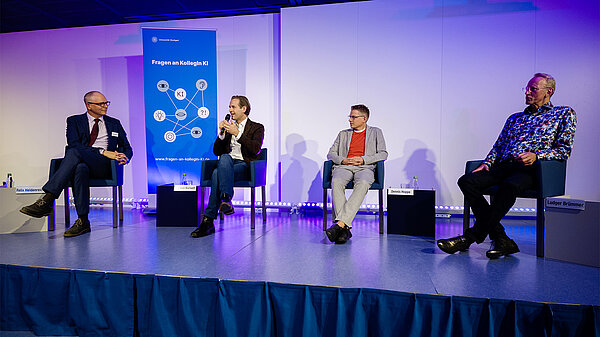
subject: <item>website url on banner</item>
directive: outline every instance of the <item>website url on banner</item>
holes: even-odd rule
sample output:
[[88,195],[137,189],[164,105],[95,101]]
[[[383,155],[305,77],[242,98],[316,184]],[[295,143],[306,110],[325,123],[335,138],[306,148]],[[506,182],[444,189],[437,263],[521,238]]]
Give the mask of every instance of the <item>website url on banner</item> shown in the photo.
[[188,157],[184,158],[164,157],[160,158],[159,157],[155,158],[155,161],[159,161],[176,162],[182,161],[189,162],[194,162],[201,161],[210,160],[210,158],[194,158]]

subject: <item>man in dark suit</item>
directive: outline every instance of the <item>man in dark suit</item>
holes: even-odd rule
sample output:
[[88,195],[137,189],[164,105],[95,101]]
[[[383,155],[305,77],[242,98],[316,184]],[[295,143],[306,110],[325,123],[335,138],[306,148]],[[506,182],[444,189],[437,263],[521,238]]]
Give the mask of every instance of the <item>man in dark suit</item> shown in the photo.
[[65,155],[57,171],[42,188],[46,194],[32,205],[23,207],[20,211],[30,216],[39,218],[51,214],[54,202],[71,180],[78,218],[72,227],[65,231],[64,236],[71,237],[90,232],[90,223],[88,219],[90,190],[89,189],[89,177],[98,178],[110,176],[110,159],[117,160],[120,165],[127,164],[132,157],[133,153],[125,132],[119,120],[106,115],[110,103],[103,94],[97,91],[92,91],[84,94],[84,102],[86,106],[87,112],[83,114],[68,117],[66,134],[67,144]]
[[234,181],[249,179],[250,175],[249,162],[258,160],[264,136],[264,128],[262,124],[251,121],[248,117],[251,109],[248,99],[244,96],[233,96],[230,101],[229,110],[232,121],[224,120],[219,123],[220,132],[213,146],[213,153],[219,157],[217,166],[212,173],[212,181],[209,200],[201,223],[190,235],[195,238],[206,236],[215,233],[213,222],[219,211],[227,215],[233,214],[234,210],[231,203]]

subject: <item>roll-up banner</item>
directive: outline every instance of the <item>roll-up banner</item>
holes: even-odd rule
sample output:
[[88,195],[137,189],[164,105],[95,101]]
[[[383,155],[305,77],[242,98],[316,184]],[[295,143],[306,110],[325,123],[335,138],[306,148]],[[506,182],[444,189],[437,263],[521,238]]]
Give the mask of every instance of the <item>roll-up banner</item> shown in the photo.
[[199,179],[202,160],[216,159],[212,151],[212,146],[217,134],[217,89],[216,30],[201,30],[154,28],[142,28],[143,46],[145,112],[146,132],[148,193],[156,194],[156,186],[169,183],[182,184],[199,184]]

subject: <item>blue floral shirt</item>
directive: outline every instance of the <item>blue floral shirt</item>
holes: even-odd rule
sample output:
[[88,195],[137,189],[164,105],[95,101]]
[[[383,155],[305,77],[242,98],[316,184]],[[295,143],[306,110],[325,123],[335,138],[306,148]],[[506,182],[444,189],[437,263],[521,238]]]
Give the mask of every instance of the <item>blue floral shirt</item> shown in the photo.
[[566,160],[569,156],[572,148],[577,121],[575,111],[569,106],[553,106],[550,101],[537,109],[532,104],[522,112],[512,114],[507,120],[498,138],[484,161],[489,167],[495,163],[516,159],[519,154],[525,152],[534,152],[539,160]]

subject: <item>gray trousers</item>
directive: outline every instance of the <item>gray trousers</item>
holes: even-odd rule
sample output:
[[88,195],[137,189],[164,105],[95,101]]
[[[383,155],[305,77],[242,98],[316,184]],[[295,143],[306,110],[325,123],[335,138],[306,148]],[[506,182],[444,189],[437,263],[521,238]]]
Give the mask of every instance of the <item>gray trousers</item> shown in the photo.
[[[364,166],[336,165],[333,170],[332,175],[332,199],[333,197],[334,222],[341,221],[351,228],[351,224],[363,201],[371,185],[374,181],[374,173],[372,165]],[[351,196],[346,200],[345,187],[352,179],[354,182],[354,187]]]

